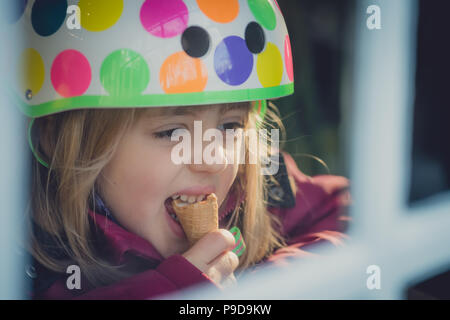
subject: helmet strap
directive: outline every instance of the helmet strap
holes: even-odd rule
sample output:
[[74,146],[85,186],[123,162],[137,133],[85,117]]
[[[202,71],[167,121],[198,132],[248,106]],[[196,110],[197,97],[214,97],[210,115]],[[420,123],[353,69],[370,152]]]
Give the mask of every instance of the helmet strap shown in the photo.
[[33,118],[29,124],[28,127],[28,142],[31,150],[34,156],[38,162],[42,165],[47,168],[49,168],[49,167],[48,163],[43,160],[36,151],[33,145],[32,136],[32,127],[34,123],[35,119]]

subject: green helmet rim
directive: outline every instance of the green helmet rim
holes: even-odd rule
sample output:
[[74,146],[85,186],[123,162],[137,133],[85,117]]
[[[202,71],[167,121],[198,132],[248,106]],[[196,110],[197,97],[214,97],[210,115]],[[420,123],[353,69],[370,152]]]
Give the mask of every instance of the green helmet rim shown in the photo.
[[265,100],[289,95],[294,92],[294,83],[268,88],[237,90],[233,91],[207,92],[201,92],[169,95],[165,94],[156,95],[154,94],[126,97],[91,95],[87,95],[60,99],[37,105],[30,105],[18,100],[19,106],[26,115],[32,118],[35,118],[69,110],[82,109],[89,108],[93,109],[98,108],[130,108],[147,107],[184,106],[206,104],[215,104],[246,101],[252,101]]

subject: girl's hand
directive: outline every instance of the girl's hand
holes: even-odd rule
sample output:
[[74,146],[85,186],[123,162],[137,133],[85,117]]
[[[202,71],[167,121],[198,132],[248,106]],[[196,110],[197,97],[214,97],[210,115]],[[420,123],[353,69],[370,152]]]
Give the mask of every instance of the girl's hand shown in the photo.
[[207,234],[193,245],[190,249],[183,254],[186,259],[204,273],[217,285],[221,288],[226,287],[236,282],[233,272],[239,264],[239,260],[236,254],[231,251],[235,245],[235,240],[232,234],[228,230],[220,229],[219,230],[213,231]]

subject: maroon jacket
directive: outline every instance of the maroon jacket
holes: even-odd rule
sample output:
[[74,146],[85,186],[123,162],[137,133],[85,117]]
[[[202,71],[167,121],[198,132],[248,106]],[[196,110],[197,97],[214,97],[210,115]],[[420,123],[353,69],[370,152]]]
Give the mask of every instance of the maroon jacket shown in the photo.
[[[45,289],[32,294],[32,298],[39,299],[148,299],[180,290],[198,284],[213,284],[208,277],[178,253],[165,260],[151,244],[142,238],[129,232],[103,215],[90,211],[90,215],[95,224],[103,234],[106,246],[113,262],[119,265],[127,262],[130,256],[135,256],[148,262],[148,269],[144,271],[109,286],[94,288],[82,276],[81,289],[69,290],[65,284],[70,274],[58,274]],[[285,169],[294,180],[297,187],[296,195],[291,194],[292,206],[286,209],[282,202],[268,210],[280,218],[282,226],[281,231],[285,238],[289,247],[277,250],[264,264],[282,265],[287,263],[290,257],[308,255],[305,249],[325,239],[337,245],[345,235],[340,232],[345,231],[347,218],[345,214],[351,202],[349,191],[349,181],[343,177],[328,175],[323,175],[312,177],[307,176],[298,169],[293,159],[289,155],[284,154]],[[280,182],[284,193],[292,192],[285,176],[284,183]],[[224,207],[234,208],[234,202]]]

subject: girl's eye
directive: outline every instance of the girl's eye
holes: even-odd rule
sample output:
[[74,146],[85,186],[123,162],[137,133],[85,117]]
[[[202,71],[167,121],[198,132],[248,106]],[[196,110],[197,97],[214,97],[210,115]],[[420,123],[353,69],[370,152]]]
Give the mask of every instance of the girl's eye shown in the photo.
[[175,130],[179,129],[180,128],[176,128],[172,129],[164,131],[154,133],[154,137],[157,138],[161,139],[166,138],[171,138]]
[[[241,129],[244,128],[244,125],[238,122],[228,122],[230,123],[226,123],[219,126],[218,129],[222,131],[231,130]],[[170,139],[173,135],[175,131],[179,129],[182,130],[182,128],[176,128],[172,129],[159,132],[157,132],[153,134],[155,138],[162,139],[166,138]]]
[[221,130],[225,131],[228,130],[233,130],[240,129],[244,128],[244,125],[238,122],[231,122],[223,124],[218,127],[220,131]]

